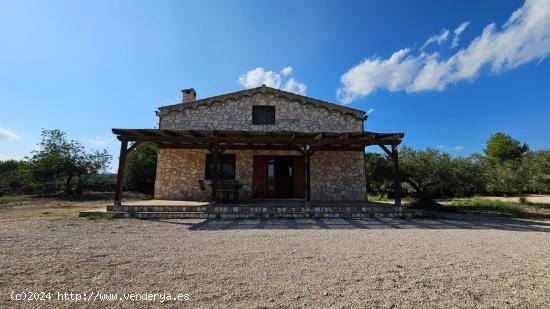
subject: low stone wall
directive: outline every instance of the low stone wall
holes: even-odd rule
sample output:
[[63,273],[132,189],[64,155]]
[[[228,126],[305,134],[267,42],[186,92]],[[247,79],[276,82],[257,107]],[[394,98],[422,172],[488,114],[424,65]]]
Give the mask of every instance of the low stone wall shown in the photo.
[[[312,158],[311,173],[311,191],[313,200],[365,200],[365,182],[363,153],[346,151],[338,152],[333,151],[327,152],[321,152],[314,153]],[[155,187],[155,199],[187,200],[203,200],[203,194],[200,189],[199,180],[204,179],[207,150],[165,149],[159,149]],[[261,155],[301,155],[296,151],[264,151],[244,150],[242,151],[228,151],[224,153],[236,155],[236,173],[235,177],[243,186],[239,194],[239,200],[247,200],[252,198],[253,187],[253,157]]]

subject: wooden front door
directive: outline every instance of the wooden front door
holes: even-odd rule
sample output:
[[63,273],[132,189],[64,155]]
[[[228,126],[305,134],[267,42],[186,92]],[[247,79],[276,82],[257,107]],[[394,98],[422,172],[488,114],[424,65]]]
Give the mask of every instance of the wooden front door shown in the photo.
[[257,198],[304,198],[305,194],[305,166],[303,157],[295,156],[255,156],[253,166],[253,196]]

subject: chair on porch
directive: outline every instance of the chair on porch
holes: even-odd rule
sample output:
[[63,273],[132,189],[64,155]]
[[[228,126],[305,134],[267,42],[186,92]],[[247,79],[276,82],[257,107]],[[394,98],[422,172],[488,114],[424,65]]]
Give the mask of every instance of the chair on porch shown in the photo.
[[234,202],[238,202],[238,194],[240,186],[241,186],[238,181],[234,180],[223,180],[218,183],[218,201],[223,203],[230,202],[228,203]]
[[209,194],[206,188],[206,186],[204,180],[200,179],[202,180],[199,180],[199,184],[202,196],[201,202],[207,202],[209,198]]

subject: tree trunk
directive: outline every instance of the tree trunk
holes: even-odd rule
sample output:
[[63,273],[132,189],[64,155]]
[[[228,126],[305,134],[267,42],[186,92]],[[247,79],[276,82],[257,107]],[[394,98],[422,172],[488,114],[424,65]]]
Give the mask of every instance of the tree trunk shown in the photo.
[[76,193],[79,195],[81,195],[83,191],[82,188],[82,178],[80,174],[78,175],[77,176],[78,180],[77,184]]
[[69,175],[66,180],[64,191],[65,191],[65,194],[70,195],[72,195],[71,181],[73,177],[72,175]]

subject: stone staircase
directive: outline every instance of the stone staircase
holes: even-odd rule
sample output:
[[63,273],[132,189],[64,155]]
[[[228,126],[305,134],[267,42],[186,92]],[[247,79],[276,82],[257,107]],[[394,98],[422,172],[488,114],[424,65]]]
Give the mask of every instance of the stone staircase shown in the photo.
[[198,206],[172,205],[156,205],[152,204],[146,205],[124,205],[117,208],[118,211],[125,212],[131,217],[143,219],[234,219],[273,218],[352,218],[356,219],[363,218],[404,217],[413,217],[422,216],[424,212],[417,210],[399,209],[395,208],[390,205],[373,205],[370,203],[356,203],[331,205],[331,203],[312,204],[311,206],[306,206],[304,202],[293,200],[276,201],[269,200],[265,201],[256,201],[252,203],[228,204],[207,204]]

